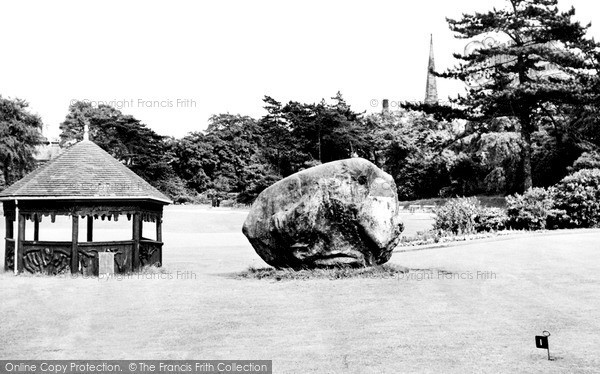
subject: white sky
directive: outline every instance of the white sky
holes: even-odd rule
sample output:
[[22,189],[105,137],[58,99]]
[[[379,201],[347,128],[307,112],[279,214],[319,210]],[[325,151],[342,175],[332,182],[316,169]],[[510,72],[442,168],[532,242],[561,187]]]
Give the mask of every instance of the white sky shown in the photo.
[[[465,42],[454,40],[445,21],[446,16],[457,18],[463,12],[483,11],[506,4],[504,0],[402,1],[282,1],[104,1],[5,1],[0,4],[0,34],[2,42],[2,55],[0,59],[0,95],[25,99],[49,127],[49,136],[58,136],[58,124],[64,120],[71,100],[121,101],[123,112],[133,115],[161,134],[179,137],[205,128],[209,115],[226,112],[245,114],[258,118],[264,114],[262,97],[269,95],[280,101],[318,102],[322,98],[330,99],[339,90],[356,111],[379,112],[381,99],[388,98],[393,106],[400,100],[423,100],[430,36],[433,32],[436,63],[438,71],[455,64],[450,53],[463,50]],[[600,9],[598,2],[589,0],[560,0],[561,7],[576,6],[578,19],[586,23],[594,20]],[[438,79],[438,92],[441,100],[453,94],[462,86]],[[600,40],[600,25],[592,24],[591,34]],[[161,101],[163,106],[144,107],[146,101]],[[187,108],[179,100],[193,100]],[[379,100],[379,105],[372,107],[371,100]]]

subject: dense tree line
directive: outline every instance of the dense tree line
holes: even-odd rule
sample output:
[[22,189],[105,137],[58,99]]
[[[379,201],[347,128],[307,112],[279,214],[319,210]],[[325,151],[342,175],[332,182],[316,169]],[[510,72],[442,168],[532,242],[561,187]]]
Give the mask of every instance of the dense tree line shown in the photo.
[[[421,112],[405,110],[366,115],[354,112],[338,94],[330,103],[309,104],[290,102],[284,105],[269,97],[264,98],[266,114],[258,120],[243,115],[221,114],[211,117],[206,131],[190,133],[181,139],[161,136],[133,117],[108,106],[93,107],[81,102],[72,105],[61,127],[61,143],[65,148],[82,138],[84,122],[90,124],[90,139],[176,201],[193,201],[198,194],[221,195],[235,193],[239,202],[248,203],[262,190],[276,181],[300,170],[325,162],[357,156],[368,159],[392,175],[396,181],[400,198],[405,200],[443,196],[494,195],[510,194],[521,190],[523,180],[521,151],[523,144],[515,122],[507,118],[490,121],[486,132],[471,132],[470,123],[441,121]],[[549,186],[582,164],[599,164],[600,158],[593,152],[586,152],[597,140],[584,135],[583,142],[556,138],[553,126],[542,126],[534,135],[532,145],[533,180],[535,186]],[[29,169],[23,167],[20,176]]]

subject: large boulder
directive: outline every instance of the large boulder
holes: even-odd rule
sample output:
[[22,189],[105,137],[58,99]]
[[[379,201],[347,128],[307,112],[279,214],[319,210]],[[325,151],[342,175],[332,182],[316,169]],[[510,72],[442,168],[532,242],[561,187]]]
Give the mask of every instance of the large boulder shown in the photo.
[[404,228],[397,215],[399,209],[395,184],[392,177],[361,157],[327,163],[298,172],[268,187],[257,197],[243,226],[243,232],[261,258],[270,265],[279,268],[310,268],[346,265],[351,266],[369,266],[388,262]]

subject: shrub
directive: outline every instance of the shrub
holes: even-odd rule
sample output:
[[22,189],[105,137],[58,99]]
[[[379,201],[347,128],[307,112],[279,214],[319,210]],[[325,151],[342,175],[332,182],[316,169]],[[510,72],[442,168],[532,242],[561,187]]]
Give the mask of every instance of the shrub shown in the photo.
[[443,206],[439,207],[435,210],[436,217],[434,223],[434,229],[443,232],[455,234],[469,234],[477,232],[484,232],[497,231],[505,229],[508,217],[504,209],[496,207],[484,207],[476,197],[459,198],[448,200]]
[[485,232],[505,230],[507,224],[508,218],[507,214],[505,210],[501,208],[489,207],[483,207],[475,218],[475,230],[478,232]]
[[481,205],[478,199],[474,197],[470,197],[468,198],[462,198],[450,199],[443,205],[435,209],[434,229],[457,234],[461,233],[466,234],[475,232],[475,228],[476,224],[475,219],[482,209]]
[[596,227],[600,226],[600,169],[583,169],[573,174],[566,177],[556,185],[555,200],[555,205],[557,209],[563,210],[565,214],[560,221],[565,227]]
[[596,169],[600,168],[600,154],[597,152],[585,152],[580,155],[580,157],[574,161],[573,165],[568,169],[572,172],[576,172],[580,170],[587,169]]
[[518,194],[506,197],[507,203],[508,225],[510,228],[517,229],[536,230],[548,228],[554,228],[554,224],[562,212],[555,209],[554,198],[554,189],[532,188],[522,195]]
[[185,185],[185,182],[179,177],[175,176],[167,179],[158,180],[153,183],[156,188],[166,195],[176,203],[179,204],[190,203],[194,202],[194,193],[189,190]]

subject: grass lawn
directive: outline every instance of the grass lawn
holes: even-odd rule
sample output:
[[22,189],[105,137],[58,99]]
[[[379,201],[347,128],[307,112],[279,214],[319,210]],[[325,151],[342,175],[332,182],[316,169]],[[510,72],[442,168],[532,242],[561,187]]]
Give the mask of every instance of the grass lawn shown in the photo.
[[[58,358],[101,359],[273,359],[274,373],[516,372],[598,372],[600,365],[600,243],[600,230],[586,230],[548,234],[418,251],[395,253],[390,263],[411,268],[408,274],[387,279],[376,278],[293,280],[236,279],[235,274],[252,267],[266,267],[239,231],[247,212],[174,206],[166,208],[164,230],[164,272],[119,279],[94,279],[0,275],[0,359]],[[421,230],[431,223],[427,216],[406,214],[406,235]],[[534,336],[549,329],[552,361],[548,361],[544,350],[535,349]],[[107,228],[103,235],[128,233],[127,228]],[[50,237],[68,228],[68,222],[57,224]]]

